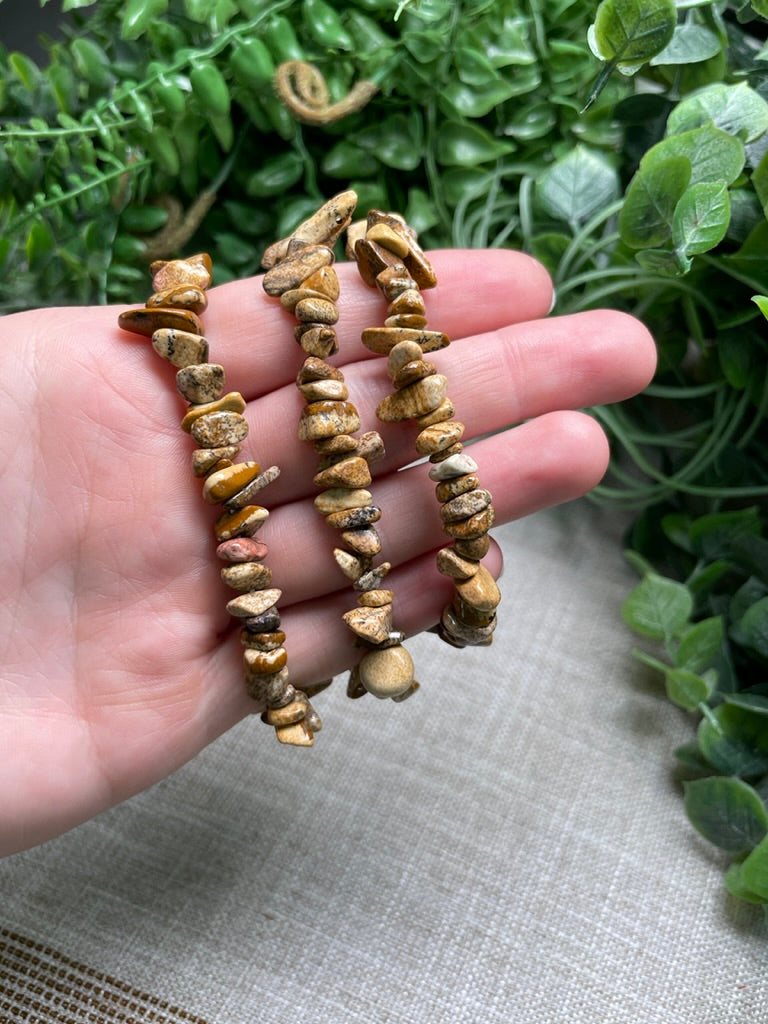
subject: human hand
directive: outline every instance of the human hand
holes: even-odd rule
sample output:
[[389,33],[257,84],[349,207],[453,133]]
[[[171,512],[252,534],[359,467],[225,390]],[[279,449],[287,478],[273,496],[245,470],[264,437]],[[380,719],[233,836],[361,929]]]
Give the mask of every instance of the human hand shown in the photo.
[[[157,357],[148,340],[119,331],[115,307],[34,310],[1,319],[0,378],[6,396],[0,407],[0,444],[3,450],[2,505],[9,516],[2,547],[0,621],[5,639],[0,687],[0,851],[7,854],[55,836],[166,776],[256,707],[245,693],[238,628],[223,608],[232,594],[220,580],[212,527],[217,510],[203,502],[189,463],[194,444],[177,426],[185,407],[174,386],[174,368]],[[448,390],[469,438],[496,432],[473,445],[482,485],[493,492],[497,523],[579,496],[597,483],[607,466],[607,442],[596,422],[576,409],[627,398],[648,383],[656,361],[652,341],[641,324],[619,313],[603,311],[543,319],[551,304],[551,283],[541,267],[520,253],[495,250],[431,254],[440,285],[426,296],[429,326],[445,331],[455,343],[429,357],[448,378]],[[259,535],[271,549],[266,560],[283,595],[279,604],[293,682],[299,687],[348,669],[357,655],[340,613],[354,606],[352,591],[333,560],[334,535],[312,505],[317,457],[310,443],[297,441],[296,428],[303,402],[293,383],[303,355],[292,338],[292,317],[264,294],[257,280],[211,288],[204,322],[213,360],[225,365],[228,389],[242,391],[251,430],[240,457],[282,467],[280,478],[263,493],[271,514]],[[381,507],[382,557],[394,564],[386,583],[395,591],[395,627],[412,635],[436,622],[453,586],[434,568],[434,550],[444,542],[434,488],[423,467],[394,472],[414,459],[414,428],[399,424],[380,428],[388,455],[374,466],[373,498]],[[331,360],[342,367],[364,429],[376,429],[375,406],[390,389],[384,362],[361,347],[360,330],[382,321],[384,300],[360,281],[354,266],[340,263],[339,354]],[[493,546],[483,564],[499,573],[501,553]],[[265,729],[255,742],[275,742]]]

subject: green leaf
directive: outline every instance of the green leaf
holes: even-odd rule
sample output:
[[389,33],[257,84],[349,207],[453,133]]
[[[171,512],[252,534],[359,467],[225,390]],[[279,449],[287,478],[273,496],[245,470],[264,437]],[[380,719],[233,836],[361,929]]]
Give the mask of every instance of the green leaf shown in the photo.
[[681,583],[650,572],[629,594],[622,608],[622,616],[627,625],[637,632],[655,639],[662,639],[678,635],[686,625],[693,610],[693,599],[687,588]]
[[751,297],[751,301],[755,302],[758,307],[766,319],[768,319],[768,296],[756,295]]
[[708,59],[720,51],[720,41],[716,34],[704,26],[691,23],[682,22],[676,26],[672,37],[667,45],[648,61],[650,66],[677,65],[700,62]]
[[721,651],[725,633],[723,616],[717,616],[704,619],[691,626],[682,634],[675,656],[675,665],[694,673],[700,673],[713,666]]
[[667,159],[655,160],[646,166],[642,164],[630,183],[619,218],[619,228],[623,243],[634,249],[651,248],[662,244],[670,239],[675,208],[689,183],[691,175],[691,163],[687,156],[673,155]]
[[745,82],[735,85],[718,83],[706,86],[685,97],[671,112],[667,124],[667,135],[677,134],[712,123],[718,128],[746,142],[752,141],[768,130],[768,102]]
[[661,51],[671,40],[677,20],[674,0],[603,0],[597,10],[590,41],[599,57],[614,64],[619,70],[631,72]]
[[725,882],[727,890],[731,895],[746,902],[757,904],[761,904],[768,903],[768,897],[762,897],[753,892],[747,885],[744,879],[742,869],[743,865],[739,863],[731,864],[726,872],[725,877]]
[[684,783],[685,809],[690,821],[703,836],[715,845],[732,853],[741,853],[751,850],[758,845],[768,832],[768,812],[760,796],[752,786],[737,778],[716,776]]
[[744,883],[750,891],[763,900],[768,899],[768,838],[766,836],[741,864],[741,877]]
[[127,0],[122,14],[121,33],[121,38],[125,40],[133,40],[139,38],[155,20],[163,16],[168,6],[168,0]]
[[479,125],[452,121],[445,121],[438,136],[436,150],[438,162],[447,167],[472,167],[495,160],[512,152],[515,148],[512,143],[496,139],[485,129]]
[[486,115],[516,94],[517,86],[513,78],[502,79],[499,75],[495,80],[485,84],[472,86],[457,80],[451,82],[441,91],[441,106],[447,108],[449,116],[456,115],[461,117],[478,118]]
[[378,124],[364,129],[356,133],[350,140],[369,152],[386,166],[403,171],[414,171],[422,161],[424,144],[421,117],[417,110],[409,116],[403,113],[392,114]]
[[724,694],[724,699],[728,704],[748,710],[756,714],[768,716],[768,695],[757,693],[753,693],[746,691],[739,691],[735,693]]
[[537,188],[537,197],[546,212],[557,219],[573,224],[584,221],[617,197],[619,190],[618,176],[612,163],[602,154],[579,144],[564,157],[559,160],[544,174]]
[[55,240],[49,226],[42,220],[36,220],[32,225],[29,231],[26,242],[26,253],[29,266],[33,267],[39,264],[54,248]]
[[768,597],[764,597],[752,605],[745,613],[740,622],[740,629],[746,644],[764,657],[768,657]]
[[695,711],[701,703],[707,700],[714,691],[717,677],[715,672],[711,670],[702,675],[693,672],[683,668],[671,668],[665,670],[665,681],[667,696],[673,703],[687,711]]
[[721,182],[702,182],[689,188],[682,196],[674,210],[672,225],[672,239],[677,252],[688,256],[703,253],[715,247],[725,236],[730,218],[730,203],[726,185]]
[[644,269],[658,275],[677,277],[686,272],[690,267],[690,261],[685,257],[681,260],[676,252],[664,249],[646,249],[636,252],[636,261]]
[[763,716],[730,704],[723,704],[704,715],[698,727],[697,736],[702,754],[719,773],[726,775],[739,775],[754,779],[768,771],[768,734]]

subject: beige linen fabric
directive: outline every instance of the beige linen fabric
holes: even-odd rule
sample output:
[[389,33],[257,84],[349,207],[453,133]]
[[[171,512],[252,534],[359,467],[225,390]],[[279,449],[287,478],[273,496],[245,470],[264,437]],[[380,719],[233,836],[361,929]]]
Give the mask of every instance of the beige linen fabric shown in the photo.
[[[57,954],[76,981],[87,964],[103,989],[100,1011],[71,1010],[71,1021],[104,1020],[110,987],[133,992],[134,1020],[166,1020],[247,1024],[761,1024],[768,1020],[767,931],[761,911],[731,901],[722,887],[723,860],[686,823],[673,771],[672,748],[692,735],[689,720],[665,701],[659,682],[629,656],[633,639],[621,624],[618,607],[634,579],[620,557],[620,523],[581,501],[496,531],[506,556],[500,626],[491,649],[455,652],[428,635],[410,643],[424,688],[409,702],[346,701],[341,680],[316,702],[327,726],[312,751],[281,749],[258,721],[245,722],[164,783],[54,842],[0,862],[0,929]],[[40,985],[38,1021],[55,1020],[51,991]],[[9,992],[17,969],[7,966],[0,973]],[[19,1022],[4,1005],[0,993],[0,1021]]]

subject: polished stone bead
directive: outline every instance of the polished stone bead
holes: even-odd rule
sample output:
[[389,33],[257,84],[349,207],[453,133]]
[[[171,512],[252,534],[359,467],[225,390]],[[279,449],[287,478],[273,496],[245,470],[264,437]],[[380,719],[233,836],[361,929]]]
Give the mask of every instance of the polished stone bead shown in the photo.
[[386,397],[377,407],[376,412],[377,417],[384,422],[396,422],[422,416],[438,407],[445,397],[447,378],[441,374],[435,373]]
[[225,506],[226,510],[233,511],[252,502],[261,491],[280,476],[280,467],[272,466],[260,473],[249,482],[245,486],[226,501]]
[[361,660],[358,666],[359,679],[366,690],[373,695],[382,699],[393,697],[402,693],[409,689],[414,679],[414,666],[410,655],[404,646],[394,646],[387,649],[368,651]]
[[395,344],[389,352],[387,360],[387,371],[391,379],[394,378],[401,369],[408,364],[420,360],[423,356],[423,352],[420,346],[414,341],[407,340]]
[[486,612],[491,612],[496,609],[501,599],[501,595],[497,583],[491,574],[484,566],[480,565],[477,572],[468,579],[454,583],[456,593],[464,603],[479,611]]
[[455,406],[447,396],[438,407],[433,411],[425,415],[415,419],[415,424],[421,429],[425,428],[450,419],[455,415]]
[[453,498],[479,487],[479,477],[474,474],[466,474],[437,484],[435,491],[436,497],[441,504],[449,501]]
[[416,282],[419,288],[426,289],[434,287],[437,283],[437,277],[431,264],[419,246],[412,244],[407,255],[403,260],[407,270]]
[[344,381],[334,380],[318,380],[299,385],[299,389],[306,403],[311,404],[318,401],[342,401],[348,399],[348,389]]
[[219,364],[197,361],[197,365],[192,364],[184,366],[176,373],[176,387],[181,396],[191,403],[200,404],[216,401],[224,393],[225,383],[224,367]]
[[468,474],[477,471],[478,467],[475,461],[464,452],[449,459],[434,465],[429,471],[429,477],[434,481],[440,482]]
[[391,569],[391,563],[384,562],[379,565],[371,569],[360,577],[354,584],[355,589],[361,591],[365,591],[381,589],[381,583]]
[[293,746],[312,746],[314,743],[314,735],[305,718],[303,720],[291,725],[275,727],[275,735],[280,743]]
[[459,440],[445,449],[434,452],[429,456],[429,462],[432,464],[440,463],[460,454],[463,450],[463,445]]
[[438,570],[441,574],[454,579],[468,579],[478,571],[479,562],[460,557],[453,546],[441,548],[436,557],[436,563]]
[[364,239],[368,225],[364,219],[355,221],[348,226],[346,233],[345,248],[344,250],[347,260],[354,263],[356,259],[355,252],[355,246],[358,241]]
[[454,498],[441,506],[440,513],[443,523],[452,523],[464,520],[489,507],[492,501],[492,496],[489,491],[482,489],[476,489],[465,493]]
[[205,415],[195,420],[191,428],[192,437],[202,448],[214,448],[238,444],[245,439],[248,433],[248,423],[240,413],[227,411],[223,411]]
[[488,531],[493,524],[495,517],[493,506],[489,507],[460,522],[452,523],[443,523],[443,531],[450,536],[457,539],[471,539],[480,536]]
[[328,299],[307,297],[300,300],[294,308],[294,313],[298,320],[305,322],[312,322],[318,324],[334,325],[338,320],[339,314],[336,305]]
[[381,540],[376,530],[372,527],[352,530],[345,530],[341,535],[341,539],[346,546],[353,551],[358,554],[369,557],[373,557],[381,551]]
[[306,696],[300,691],[298,691],[295,699],[291,702],[278,708],[271,708],[267,711],[265,716],[266,720],[270,725],[276,726],[287,726],[302,721],[306,715],[308,702]]
[[246,617],[242,624],[244,628],[253,633],[272,632],[280,628],[281,622],[281,617],[278,609],[273,606],[261,613]]
[[146,304],[149,309],[157,306],[188,309],[199,315],[205,311],[208,303],[207,297],[202,289],[186,285],[181,285],[151,295]]
[[334,257],[333,251],[327,246],[315,244],[302,247],[284,259],[265,274],[262,283],[264,289],[270,296],[278,296],[285,292],[298,287],[310,276],[323,267],[332,264]]
[[340,434],[332,437],[317,440],[314,445],[315,451],[324,457],[319,468],[324,469],[331,465],[335,465],[340,459],[358,450],[358,440],[348,434]]
[[401,341],[415,341],[420,347],[424,354],[444,348],[450,343],[448,336],[439,331],[421,330],[404,327],[373,327],[364,329],[361,336],[362,344],[376,354],[388,355],[392,348]]
[[392,605],[388,604],[380,607],[358,607],[343,613],[342,618],[350,629],[359,637],[368,643],[376,645],[386,640],[392,628]]
[[442,613],[439,631],[442,638],[452,645],[460,648],[467,646],[488,646],[492,643],[493,635],[497,621],[495,616],[486,627],[475,627],[469,626],[459,621],[452,608],[448,605]]
[[328,487],[365,488],[370,484],[372,479],[368,462],[362,457],[355,455],[340,460],[317,473],[313,479],[315,485],[321,487]]
[[358,604],[362,607],[381,607],[392,604],[394,597],[394,591],[386,589],[376,589],[364,592],[358,596]]
[[279,631],[256,633],[246,629],[241,629],[240,636],[241,643],[245,648],[267,652],[275,650],[282,646],[285,642],[286,636],[285,632]]
[[260,506],[249,505],[244,508],[233,512],[226,512],[217,519],[214,527],[217,539],[220,542],[236,537],[243,537],[252,536],[269,516],[268,510]]
[[463,423],[455,420],[447,420],[426,428],[419,433],[415,441],[415,446],[418,453],[422,455],[431,455],[451,447],[463,436],[465,428]]
[[457,593],[454,593],[451,604],[451,606],[458,621],[468,626],[477,627],[486,627],[491,624],[495,617],[495,610],[485,610],[477,609],[462,600]]
[[268,546],[257,539],[247,537],[237,537],[219,544],[216,550],[217,558],[230,563],[243,563],[262,560],[268,555]]
[[398,314],[387,316],[384,321],[384,326],[387,327],[403,328],[421,330],[426,328],[428,322],[426,316],[415,314]]
[[322,293],[306,287],[304,284],[301,287],[289,290],[280,296],[280,305],[289,312],[294,313],[297,305],[301,300],[314,298],[322,300],[326,298]]
[[307,383],[320,380],[334,380],[344,382],[344,377],[342,371],[320,358],[312,356],[308,356],[304,361],[296,377],[296,384],[300,386]]
[[202,323],[198,316],[189,310],[177,309],[169,307],[155,307],[127,310],[120,314],[118,318],[118,323],[121,328],[127,331],[145,336],[151,336],[161,328],[170,328],[200,336],[204,335]]
[[330,300],[335,302],[339,297],[340,289],[338,277],[334,268],[329,265],[320,268],[303,281],[302,287],[313,290],[323,295]]
[[203,490],[203,499],[212,504],[217,504],[225,501],[240,490],[260,473],[260,465],[256,462],[250,461],[236,464],[228,468],[211,473],[207,478]]
[[485,557],[489,550],[491,541],[486,532],[474,538],[462,538],[456,539],[453,546],[458,554],[467,559],[473,559],[478,561]]
[[204,416],[221,412],[243,413],[247,404],[239,392],[231,392],[212,402],[193,405],[189,407],[181,423],[182,429],[189,433],[195,421]]
[[365,696],[367,692],[361,681],[358,666],[354,666],[350,672],[348,678],[346,693],[347,697],[354,700]]
[[308,355],[324,359],[338,351],[338,340],[333,327],[317,324],[305,324],[295,328],[295,335],[303,351]]
[[333,528],[341,530],[351,530],[364,529],[381,519],[381,508],[372,505],[367,507],[353,508],[337,512],[333,512],[326,516],[326,522]]
[[303,411],[299,422],[298,435],[300,440],[316,440],[336,435],[353,433],[359,429],[360,423],[359,416],[355,407],[351,403],[326,401],[309,404]]
[[400,390],[438,372],[436,368],[431,362],[425,361],[422,357],[405,364],[399,369],[392,379],[393,386],[396,390]]
[[287,664],[287,653],[284,647],[279,647],[269,651],[261,651],[251,648],[247,648],[243,651],[245,663],[250,673],[260,675],[267,675],[277,672]]
[[358,508],[371,505],[372,495],[366,488],[350,489],[342,487],[326,489],[314,498],[314,505],[321,514],[326,515],[344,510]]
[[159,292],[177,287],[188,286],[199,288],[204,290],[210,286],[212,279],[212,262],[210,256],[206,253],[201,253],[181,259],[167,260],[157,260],[152,262],[149,269],[152,276],[154,292]]
[[204,477],[208,474],[222,468],[227,464],[232,465],[232,461],[241,450],[239,445],[227,445],[227,446],[199,449],[192,453],[192,466],[194,475],[198,477]]
[[376,285],[389,303],[394,302],[403,292],[417,290],[417,284],[408,273],[403,264],[395,267],[389,267],[379,273],[376,279]]
[[228,613],[233,616],[246,619],[261,615],[278,602],[283,592],[276,588],[270,588],[244,594],[231,599],[226,606]]
[[378,460],[384,457],[386,453],[382,439],[377,431],[368,431],[360,435],[357,446],[357,454],[366,460],[369,464]]
[[378,222],[367,229],[365,238],[369,241],[377,244],[400,258],[404,257],[408,254],[409,248],[408,242],[405,237],[399,234],[389,225],[383,222]]
[[259,562],[246,562],[230,565],[222,568],[220,572],[222,581],[232,589],[242,593],[247,591],[264,589],[270,586],[272,578],[272,573],[271,569]]
[[370,558],[358,556],[336,547],[333,551],[334,558],[337,564],[346,577],[353,581],[358,580],[370,567]]
[[209,356],[209,345],[206,339],[198,334],[174,328],[165,327],[157,330],[152,334],[152,345],[157,354],[178,368],[182,369],[199,364],[206,364]]
[[400,269],[405,274],[405,268],[400,257],[366,237],[357,241],[355,245],[355,257],[360,275],[365,282],[371,287],[375,287],[377,277],[384,269],[396,267]]
[[252,675],[246,672],[246,681],[249,687],[254,684],[259,687],[262,702],[269,707],[276,707],[283,706],[294,700],[298,692],[290,681],[289,668],[285,666],[277,672],[267,676]]
[[401,292],[390,304],[388,310],[388,316],[407,314],[425,315],[425,303],[420,291],[416,288],[409,288]]

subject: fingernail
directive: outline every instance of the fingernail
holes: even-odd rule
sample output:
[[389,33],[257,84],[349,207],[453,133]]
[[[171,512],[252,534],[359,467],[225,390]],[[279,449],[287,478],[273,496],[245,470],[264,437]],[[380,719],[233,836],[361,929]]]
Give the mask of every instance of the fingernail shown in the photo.
[[557,295],[556,290],[553,286],[552,297],[550,306],[547,312],[547,316],[552,312],[556,304],[557,300]]

